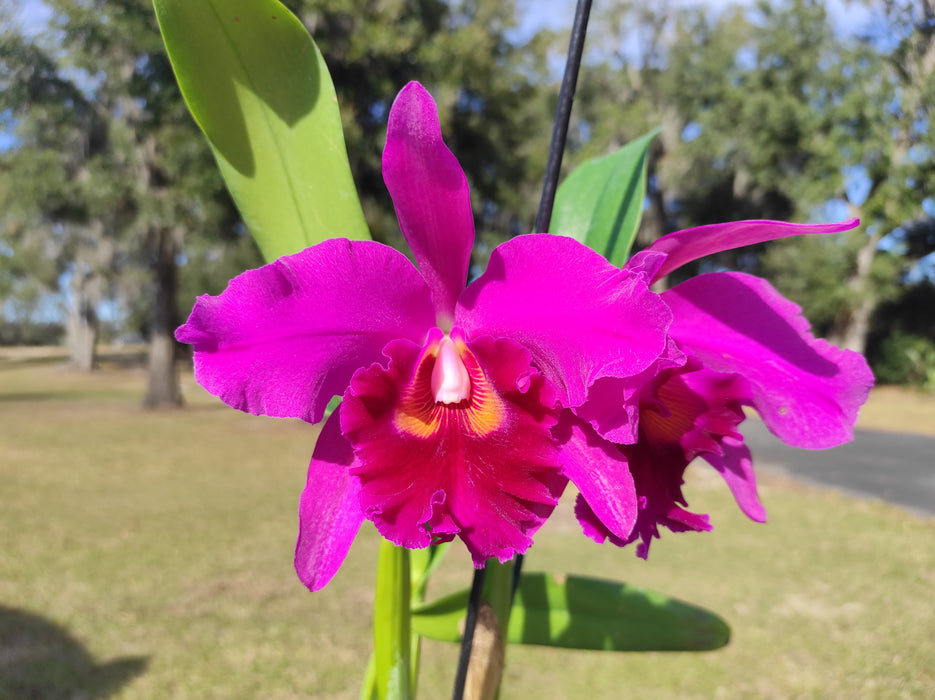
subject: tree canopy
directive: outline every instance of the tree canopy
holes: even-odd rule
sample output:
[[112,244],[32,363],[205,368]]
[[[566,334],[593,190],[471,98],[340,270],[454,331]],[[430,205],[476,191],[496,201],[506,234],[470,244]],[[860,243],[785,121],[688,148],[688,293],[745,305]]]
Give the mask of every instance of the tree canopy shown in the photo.
[[[662,126],[650,153],[650,183],[640,238],[642,245],[677,228],[742,218],[821,219],[861,217],[862,227],[846,234],[763,245],[704,261],[684,274],[724,265],[765,274],[804,309],[819,331],[884,363],[895,351],[884,343],[896,330],[911,343],[934,344],[931,328],[893,310],[918,307],[919,289],[930,281],[935,248],[932,101],[935,90],[935,16],[929,1],[883,0],[866,4],[869,21],[858,33],[843,34],[821,0],[793,0],[727,8],[716,14],[671,3],[644,6],[620,0],[595,7],[564,170]],[[43,32],[24,31],[10,2],[0,3],[0,127],[10,135],[0,159],[0,292],[25,318],[52,291],[67,299],[70,337],[76,363],[90,367],[98,314],[117,318],[127,334],[139,333],[163,343],[150,392],[153,404],[179,400],[173,390],[171,329],[198,293],[217,293],[236,272],[259,263],[257,251],[221,183],[208,148],[185,108],[168,64],[148,0],[46,0],[52,18]],[[564,51],[566,38],[543,31],[519,40],[516,4],[491,0],[427,0],[372,3],[364,0],[286,0],[324,54],[336,87],[353,175],[373,237],[397,246],[402,241],[379,168],[387,114],[396,92],[409,80],[419,79],[438,100],[444,134],[468,172],[478,230],[476,265],[481,266],[492,242],[531,230],[546,160],[557,87],[554,57]]]

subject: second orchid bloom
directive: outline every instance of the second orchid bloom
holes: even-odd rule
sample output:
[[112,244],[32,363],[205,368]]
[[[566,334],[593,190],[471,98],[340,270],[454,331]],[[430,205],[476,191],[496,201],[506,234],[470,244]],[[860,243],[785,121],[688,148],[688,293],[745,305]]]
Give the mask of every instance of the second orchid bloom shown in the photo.
[[396,250],[377,243],[333,239],[238,276],[219,297],[201,296],[176,338],[194,346],[196,380],[231,406],[252,413],[320,422],[333,395],[344,399],[322,428],[300,503],[300,527],[295,563],[300,579],[313,591],[325,586],[340,566],[364,518],[372,521],[384,538],[411,549],[460,537],[479,568],[489,556],[505,561],[530,547],[533,535],[551,513],[569,480],[579,491],[576,513],[588,537],[621,545],[640,540],[637,552],[644,557],[660,523],[673,531],[711,529],[706,516],[687,512],[680,488],[689,461],[700,456],[721,473],[743,511],[754,520],[766,519],[757,495],[750,455],[738,430],[745,405],[756,409],[773,432],[792,446],[826,448],[846,441],[874,379],[862,357],[813,338],[799,309],[758,278],[736,273],[703,274],[659,295],[649,289],[652,282],[685,263],[713,252],[790,235],[844,231],[857,223],[808,226],[758,220],[703,227],[668,235],[619,269],[574,239],[544,233],[519,236],[494,249],[486,273],[465,288],[474,234],[469,188],[462,168],[442,140],[435,103],[421,85],[412,82],[398,95],[390,113],[382,171],[417,267]]

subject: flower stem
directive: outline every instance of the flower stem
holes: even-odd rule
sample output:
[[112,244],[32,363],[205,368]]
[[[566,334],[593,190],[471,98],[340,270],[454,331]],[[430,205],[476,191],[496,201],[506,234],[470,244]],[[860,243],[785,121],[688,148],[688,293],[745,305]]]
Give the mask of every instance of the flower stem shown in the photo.
[[512,590],[514,566],[514,559],[502,564],[495,559],[490,559],[487,564],[487,571],[484,600],[489,603],[496,617],[505,640],[512,604]]
[[470,698],[493,698],[497,693],[505,660],[505,644],[512,602],[513,562],[499,563],[494,557],[487,561],[484,570],[476,570],[469,598],[458,668],[453,694],[454,700],[460,700],[467,689]]
[[375,656],[371,654],[365,671],[364,680],[361,687],[361,691],[359,696],[359,700],[376,700],[376,673]]
[[591,0],[578,0],[570,40],[567,60],[559,97],[559,102],[555,120],[540,204],[535,223],[534,231],[541,233],[548,232],[555,198],[573,102],[591,7]]
[[374,654],[376,674],[376,695],[381,700],[407,700],[411,697],[410,680],[410,659],[411,647],[410,610],[411,587],[409,551],[384,540],[381,544],[379,556],[374,609]]

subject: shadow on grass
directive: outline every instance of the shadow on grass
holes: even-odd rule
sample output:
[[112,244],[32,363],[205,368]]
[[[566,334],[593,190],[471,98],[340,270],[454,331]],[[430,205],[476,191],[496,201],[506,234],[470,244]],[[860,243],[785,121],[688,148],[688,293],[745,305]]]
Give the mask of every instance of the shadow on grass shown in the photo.
[[13,698],[51,700],[93,699],[109,697],[127,683],[145,671],[149,661],[148,657],[128,657],[97,664],[84,647],[59,625],[31,612],[0,606],[0,698]]

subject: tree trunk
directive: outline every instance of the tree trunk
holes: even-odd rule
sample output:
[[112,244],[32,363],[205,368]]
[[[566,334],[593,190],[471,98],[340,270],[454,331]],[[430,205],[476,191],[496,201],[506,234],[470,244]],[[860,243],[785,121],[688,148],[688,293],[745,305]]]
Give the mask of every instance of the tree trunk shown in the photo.
[[94,369],[96,358],[96,343],[98,328],[96,309],[95,281],[92,275],[76,268],[72,275],[70,286],[72,299],[68,309],[67,328],[67,341],[69,349],[69,366],[79,371],[89,372]]
[[154,236],[155,268],[154,273],[155,293],[148,368],[148,388],[144,403],[146,408],[175,407],[182,405],[182,401],[176,357],[177,351],[174,331],[178,324],[176,314],[177,269],[176,262],[178,248],[173,231],[161,228]]
[[881,238],[879,230],[869,236],[858,251],[856,257],[856,269],[848,284],[853,294],[854,302],[845,314],[836,320],[829,336],[829,341],[841,348],[855,351],[861,354],[865,353],[872,315],[877,302],[870,276],[874,257]]
[[865,353],[871,318],[876,305],[876,299],[868,293],[845,317],[836,322],[829,338],[831,342],[841,348],[851,350],[863,354]]

